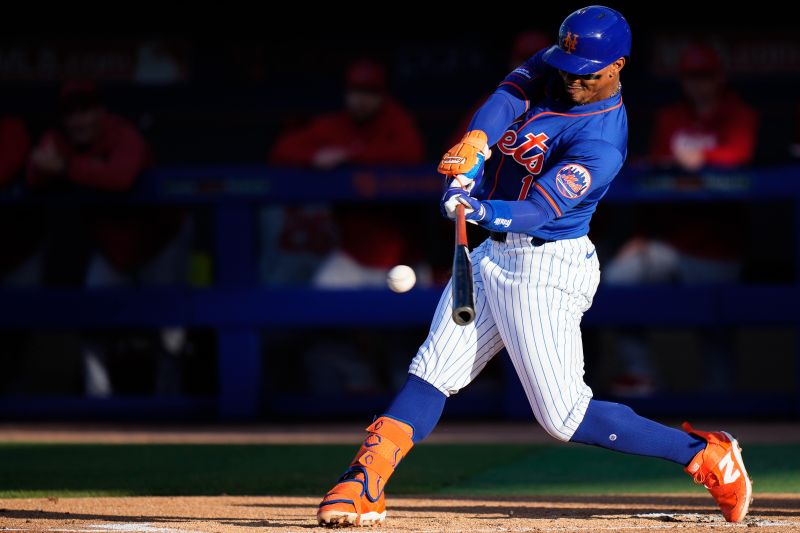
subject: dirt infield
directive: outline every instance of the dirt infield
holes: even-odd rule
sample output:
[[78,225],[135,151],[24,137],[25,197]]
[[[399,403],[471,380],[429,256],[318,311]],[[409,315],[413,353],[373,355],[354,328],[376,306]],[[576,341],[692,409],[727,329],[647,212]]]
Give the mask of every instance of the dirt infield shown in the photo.
[[[568,531],[631,531],[672,530],[686,532],[755,528],[759,531],[800,531],[800,495],[765,494],[759,497],[746,521],[741,524],[727,524],[713,508],[710,497],[703,495],[641,495],[504,498],[500,499],[392,498],[389,502],[389,516],[381,531],[477,532]],[[24,499],[0,500],[0,529],[20,531],[101,532],[253,532],[255,528],[262,531],[326,531],[315,524],[314,513],[318,498],[298,497],[153,497]]]
[[[387,521],[380,531],[481,532],[505,531],[578,532],[673,530],[681,532],[735,530],[754,527],[759,531],[800,531],[800,493],[782,494],[756,493],[756,500],[744,524],[726,524],[708,494],[698,494],[645,495],[640,494],[587,496],[465,497],[393,497],[390,490]],[[19,531],[102,532],[180,532],[326,531],[318,527],[313,517],[320,497],[258,496],[221,496],[185,497],[114,497],[0,499],[0,530]],[[0,425],[0,442],[146,443],[237,443],[242,444],[357,443],[363,435],[363,427],[356,425],[317,426],[167,427],[80,425],[5,425]],[[429,439],[433,443],[554,443],[537,425],[532,424],[444,425]],[[747,425],[721,424],[749,443],[800,443],[800,426],[796,424]]]

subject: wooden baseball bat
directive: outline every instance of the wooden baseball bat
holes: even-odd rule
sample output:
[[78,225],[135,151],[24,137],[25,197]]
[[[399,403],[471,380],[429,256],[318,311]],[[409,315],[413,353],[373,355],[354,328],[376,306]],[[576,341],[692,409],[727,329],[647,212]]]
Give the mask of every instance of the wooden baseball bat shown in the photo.
[[452,278],[452,317],[455,323],[462,326],[470,324],[475,319],[472,267],[468,247],[466,228],[465,209],[464,205],[457,205],[456,209],[455,230],[455,243]]

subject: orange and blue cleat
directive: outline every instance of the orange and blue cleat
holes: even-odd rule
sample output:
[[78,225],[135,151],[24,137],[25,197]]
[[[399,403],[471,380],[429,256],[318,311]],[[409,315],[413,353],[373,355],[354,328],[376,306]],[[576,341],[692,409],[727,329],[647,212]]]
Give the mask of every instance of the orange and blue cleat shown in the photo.
[[393,418],[384,416],[378,418],[366,429],[369,433],[347,471],[339,479],[334,487],[325,496],[319,506],[316,519],[322,526],[369,526],[381,524],[386,517],[384,489],[386,483],[400,462],[407,454],[413,445],[413,428],[409,425]]
[[362,467],[351,467],[338,481],[334,488],[326,494],[319,506],[317,517],[319,524],[326,526],[368,526],[381,524],[384,520],[386,515],[384,494],[381,486],[377,495],[371,493],[369,487],[371,481],[369,472]]
[[709,432],[695,430],[687,421],[682,426],[685,431],[706,441],[708,446],[697,454],[684,470],[691,475],[696,483],[704,485],[718,504],[727,522],[740,522],[747,515],[752,498],[752,482],[747,473],[741,455],[741,448],[736,439],[725,431]]

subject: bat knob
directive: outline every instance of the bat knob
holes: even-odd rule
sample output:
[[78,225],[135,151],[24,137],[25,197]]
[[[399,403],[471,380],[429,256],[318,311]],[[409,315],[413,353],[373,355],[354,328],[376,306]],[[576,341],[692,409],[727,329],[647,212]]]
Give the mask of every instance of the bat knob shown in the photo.
[[475,312],[474,308],[467,306],[463,306],[454,309],[452,315],[453,319],[456,324],[461,326],[465,326],[469,324],[474,320],[475,316]]

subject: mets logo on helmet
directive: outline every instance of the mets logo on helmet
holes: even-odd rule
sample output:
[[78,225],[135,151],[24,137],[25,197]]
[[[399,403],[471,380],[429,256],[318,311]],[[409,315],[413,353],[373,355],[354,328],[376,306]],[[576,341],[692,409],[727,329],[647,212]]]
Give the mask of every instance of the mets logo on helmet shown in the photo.
[[571,199],[579,198],[587,192],[591,184],[591,174],[586,168],[578,164],[567,164],[558,171],[555,179],[557,188],[560,194],[565,197]]
[[570,53],[574,52],[577,45],[579,35],[568,32],[567,33],[563,40],[562,47],[565,52]]

